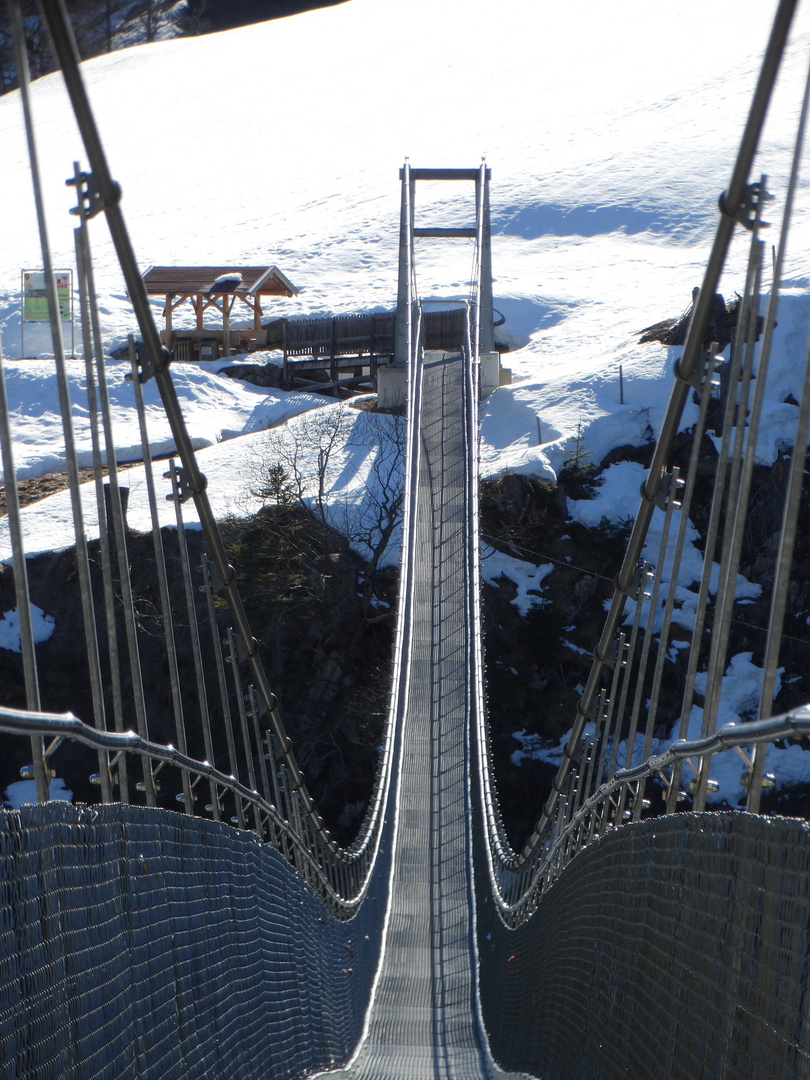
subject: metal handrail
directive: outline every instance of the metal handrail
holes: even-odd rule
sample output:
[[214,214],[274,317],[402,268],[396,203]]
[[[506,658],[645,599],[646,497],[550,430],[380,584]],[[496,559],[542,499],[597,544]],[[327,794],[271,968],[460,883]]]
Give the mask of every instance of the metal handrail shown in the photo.
[[[38,735],[60,740],[67,738],[91,747],[115,753],[132,753],[142,758],[175,766],[182,772],[213,781],[218,787],[238,795],[271,819],[278,830],[284,833],[297,854],[296,863],[308,867],[319,884],[323,899],[336,909],[356,909],[362,897],[346,898],[337,892],[324,865],[325,860],[305,846],[301,838],[274,806],[254,790],[205,761],[199,761],[169,745],[160,744],[144,738],[132,731],[121,733],[105,732],[89,726],[71,713],[57,714],[0,707],[0,731],[11,734]],[[330,853],[339,857],[347,855],[333,840]]]
[[666,465],[695,376],[699,371],[704,342],[710,322],[712,305],[735,226],[746,218],[750,210],[747,184],[793,16],[798,0],[780,0],[728,189],[720,197],[720,218],[681,357],[675,367],[675,379],[650,467],[641,489],[641,500],[622,566],[616,580],[616,589],[595,655],[595,660],[578,708],[576,718],[558,775],[528,847],[533,849],[553,817],[558,796],[563,792],[566,778],[597,696],[601,677],[621,620],[665,474]]
[[[199,469],[169,369],[170,354],[162,347],[120,206],[121,190],[111,175],[79,66],[79,57],[63,0],[43,0],[42,9],[92,171],[75,177],[81,218],[85,219],[104,211],[144,344],[141,381],[154,377],[182,464],[184,492],[193,499],[206,541],[218,588],[228,602],[236,633],[243,647],[270,731],[279,749],[279,762],[290,780],[283,782],[296,819],[302,814],[310,824],[302,831],[310,834],[324,864],[323,872],[333,879],[326,891],[333,901],[344,904],[349,914],[364,894],[379,850],[396,736],[395,702],[391,707],[383,739],[383,748],[372,800],[357,839],[348,849],[341,849],[331,837],[315,807],[293,750],[267,679],[206,490],[206,481]],[[194,762],[170,746],[158,751],[158,744],[149,742],[145,728],[134,744],[129,735],[117,749],[176,764],[212,779],[247,799],[239,782],[218,772],[208,763]],[[313,856],[305,856],[301,840],[288,846],[297,863],[301,858],[308,867]],[[254,792],[249,796],[254,805],[258,797],[266,814],[270,805]],[[275,825],[282,820],[279,807],[271,813]],[[102,769],[102,783],[106,787],[106,770]],[[401,598],[401,613],[408,604]],[[70,737],[80,738],[77,728]],[[107,738],[109,734],[100,730],[96,733]]]
[[[487,847],[494,892],[507,911],[519,904],[517,894],[524,894],[548,862],[549,849],[557,850],[556,834],[570,836],[571,828],[591,801],[583,789],[584,777],[577,777],[572,767],[582,751],[585,729],[597,708],[604,672],[610,665],[627,598],[632,593],[654,509],[663,500],[666,467],[688,398],[705,365],[704,345],[710,321],[713,302],[735,225],[750,226],[759,199],[767,194],[747,182],[794,13],[798,0],[780,0],[728,189],[720,198],[720,219],[681,357],[675,366],[675,379],[650,467],[641,489],[641,500],[599,643],[552,789],[530,839],[521,852],[512,851],[500,819],[485,726],[479,721],[479,756],[482,792],[486,808]],[[618,771],[616,783],[625,789],[630,780]],[[568,788],[574,784],[574,798],[568,798]]]
[[[718,753],[751,745],[771,744],[786,738],[804,738],[810,736],[810,702],[777,717],[737,724],[729,723],[708,737],[694,740],[677,740],[666,750],[631,768],[619,770],[584,801],[563,829],[544,838],[543,858],[535,862],[529,879],[504,874],[495,894],[502,916],[509,925],[516,926],[531,916],[542,893],[552,885],[575,855],[597,837],[583,830],[583,825],[590,819],[597,819],[601,824],[600,833],[621,826],[625,821],[605,822],[603,809],[622,804],[615,796],[622,790],[639,785],[649,778],[662,775],[665,770],[686,759],[710,757]],[[523,887],[514,899],[508,894],[518,880]]]

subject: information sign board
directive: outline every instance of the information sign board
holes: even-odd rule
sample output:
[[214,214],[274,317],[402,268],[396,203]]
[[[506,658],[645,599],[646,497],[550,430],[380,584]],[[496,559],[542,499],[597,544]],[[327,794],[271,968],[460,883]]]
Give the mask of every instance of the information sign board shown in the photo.
[[[54,345],[49,327],[50,321],[45,272],[41,269],[25,270],[21,270],[21,356],[26,357],[26,336],[28,336],[32,356],[53,355]],[[70,324],[70,354],[75,355],[73,315],[73,271],[69,269],[54,270],[59,318],[61,325]]]
[[[44,271],[22,271],[23,322],[49,322],[49,314]],[[61,322],[70,322],[72,315],[72,270],[55,271],[58,304]]]

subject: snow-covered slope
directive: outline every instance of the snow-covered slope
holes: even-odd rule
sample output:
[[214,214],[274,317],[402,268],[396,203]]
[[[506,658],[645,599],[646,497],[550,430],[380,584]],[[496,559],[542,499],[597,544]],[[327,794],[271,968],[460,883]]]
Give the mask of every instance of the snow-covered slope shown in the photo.
[[[573,7],[526,0],[507,0],[496,9],[478,0],[352,0],[350,4],[221,34],[138,47],[87,62],[85,73],[113,173],[124,188],[124,211],[141,263],[276,263],[301,287],[301,297],[275,306],[276,314],[347,312],[392,305],[395,292],[399,194],[397,171],[406,154],[414,165],[475,165],[484,153],[492,170],[496,306],[507,316],[507,330],[529,344],[508,358],[519,384],[495,396],[483,420],[485,466],[545,470],[558,466],[564,441],[581,417],[586,426],[619,408],[618,371],[622,364],[626,402],[620,422],[589,431],[594,455],[655,422],[662,403],[666,350],[635,344],[637,329],[686,308],[716,222],[716,197],[726,184],[772,17],[771,5],[746,0],[730,10],[719,0],[684,0],[675,7],[628,0],[614,6],[591,0]],[[6,358],[20,355],[19,271],[40,264],[18,95],[0,100],[0,202],[6,209],[0,228],[0,326]],[[36,84],[35,109],[55,264],[74,265],[70,190],[63,185],[82,149],[57,74]],[[810,24],[801,12],[758,164],[776,187],[786,173]],[[465,296],[470,264],[469,242],[419,242],[418,275],[422,296]],[[104,328],[112,345],[135,327],[102,220],[92,228]],[[473,206],[466,185],[418,185],[420,222],[469,221]],[[801,298],[802,320],[808,275],[808,200],[800,198],[788,265],[788,284]],[[744,243],[736,243],[723,287],[728,295],[741,286]]]
[[[400,166],[476,166],[483,154],[492,170],[493,257],[496,307],[506,316],[506,331],[527,345],[505,358],[515,382],[497,391],[481,410],[483,472],[508,468],[552,477],[580,421],[594,462],[618,444],[643,441],[658,426],[668,394],[674,350],[636,344],[640,328],[683,311],[701,275],[717,219],[716,198],[727,184],[776,4],[756,0],[682,0],[676,5],[590,0],[567,6],[538,0],[353,0],[345,5],[225,33],[134,48],[88,62],[84,71],[113,174],[124,187],[123,209],[143,269],[152,264],[277,264],[301,290],[300,297],[274,305],[268,315],[325,314],[393,306],[396,284]],[[0,325],[24,476],[57,466],[61,455],[49,362],[16,362],[20,354],[19,271],[41,265],[18,95],[0,98]],[[233,437],[312,405],[235,385],[209,372],[178,366],[177,374],[196,439],[204,446],[212,489],[243,468],[244,453]],[[810,193],[803,179],[792,229],[775,353],[776,372],[759,446],[760,460],[772,461],[788,393],[798,398],[810,306]],[[57,74],[35,85],[34,104],[55,265],[74,266],[72,192],[64,183],[83,150]],[[810,11],[800,11],[756,167],[782,197],[810,42]],[[421,240],[416,251],[421,297],[465,297],[470,273],[470,243]],[[103,220],[92,225],[103,332],[110,348],[135,328]],[[418,224],[468,224],[474,210],[467,185],[418,185]],[[743,285],[746,244],[737,240],[721,288],[727,297]],[[127,420],[123,368],[110,364],[120,417]],[[625,516],[636,508],[637,478],[615,502]],[[59,532],[33,520],[29,535],[57,545]],[[81,423],[80,362],[76,362],[74,414]],[[49,500],[35,514],[67,521]],[[127,447],[138,444],[132,429],[122,436]],[[782,202],[768,216],[778,225]],[[165,448],[165,428],[155,438]]]

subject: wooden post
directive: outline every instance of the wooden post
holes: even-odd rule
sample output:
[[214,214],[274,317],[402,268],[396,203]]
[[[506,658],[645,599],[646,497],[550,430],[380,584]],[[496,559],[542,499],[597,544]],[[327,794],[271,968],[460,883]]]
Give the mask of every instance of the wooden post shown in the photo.
[[337,386],[338,373],[336,355],[336,321],[334,316],[331,321],[330,359],[330,378],[333,384],[333,397],[339,397]]
[[282,332],[283,336],[282,340],[283,356],[283,385],[285,389],[289,387],[289,372],[288,357],[287,342],[286,319],[282,327]]
[[172,334],[172,317],[173,313],[172,302],[173,297],[172,294],[166,294],[166,301],[165,313],[166,325],[166,345],[167,349],[171,350]]

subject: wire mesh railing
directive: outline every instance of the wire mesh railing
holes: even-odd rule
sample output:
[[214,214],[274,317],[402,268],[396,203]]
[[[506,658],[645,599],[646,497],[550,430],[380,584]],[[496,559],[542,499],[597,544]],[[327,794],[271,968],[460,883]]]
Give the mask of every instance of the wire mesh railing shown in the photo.
[[[411,542],[415,506],[412,474],[419,455],[418,424],[423,323],[415,289],[411,244],[407,251],[408,440],[402,570],[391,698],[374,795],[357,841],[346,850],[333,840],[312,801],[268,682],[194,453],[121,215],[120,193],[112,180],[82,82],[64,8],[58,0],[44,0],[43,7],[90,161],[90,171],[73,170],[79,223],[76,236],[84,347],[92,416],[94,477],[99,526],[103,617],[95,611],[60,339],[60,327],[54,327],[66,439],[94,716],[92,728],[74,718],[40,716],[33,635],[25,624],[28,608],[21,540],[14,545],[28,709],[0,712],[0,729],[29,733],[38,798],[47,798],[49,760],[66,737],[95,750],[102,801],[139,799],[156,806],[160,771],[171,765],[180,771],[176,802],[190,815],[207,786],[206,813],[252,830],[282,850],[336,911],[350,916],[362,896],[380,842],[403,704],[409,645]],[[805,99],[761,347],[758,316],[763,287],[762,209],[767,200],[766,178],[747,183],[761,126],[795,4],[781,1],[730,186],[721,198],[720,224],[697,302],[610,610],[551,795],[523,852],[513,852],[501,819],[488,730],[480,643],[472,659],[476,729],[492,885],[507,920],[521,920],[536,904],[538,895],[576,850],[606,829],[650,813],[650,783],[661,783],[660,812],[674,813],[686,799],[701,810],[711,787],[711,758],[727,745],[754,747],[746,761],[749,809],[758,810],[764,767],[759,731],[771,731],[770,742],[804,730],[793,713],[771,728],[744,725],[714,733],[762,399],[807,103]],[[133,391],[140,421],[170,680],[176,747],[150,738],[129,577],[115,570],[127,565],[127,532],[120,498],[92,271],[88,222],[103,209],[108,221],[140,326],[143,345],[130,344]],[[717,472],[685,685],[678,716],[680,738],[664,756],[652,754],[657,729],[665,722],[661,700],[664,665],[678,602],[677,583],[708,410],[721,411]],[[179,461],[169,467],[194,668],[194,691],[181,692],[149,446],[141,387],[154,378],[171,425]],[[705,346],[712,306],[731,236],[737,224],[751,232],[751,251],[735,346],[727,364]],[[468,387],[470,582],[478,583],[477,502],[477,419],[484,169],[477,189],[475,282],[467,323]],[[801,455],[793,452],[758,725],[770,712],[801,478]],[[183,504],[193,499],[206,540],[200,570],[216,676],[213,694],[206,682],[192,561],[184,542]],[[693,393],[700,399],[691,455],[683,476],[669,460],[688,397]],[[701,661],[707,661],[701,740],[686,741]],[[22,33],[17,27],[18,64],[36,189],[36,146],[29,112]],[[199,719],[205,756],[189,754],[184,697]],[[228,601],[233,624],[219,641],[215,608],[218,598]],[[794,446],[806,445],[810,400],[806,395],[800,407]],[[642,555],[655,513],[662,517],[657,557]],[[6,477],[15,474],[5,404],[3,446]],[[469,600],[471,624],[480,635],[480,595],[473,583]],[[214,746],[213,711],[221,714],[224,754]],[[721,585],[711,584],[715,546],[720,553]],[[40,214],[44,264],[50,266],[45,218]],[[693,764],[694,780],[683,792],[683,761]],[[121,671],[127,668],[131,702],[124,708]],[[125,711],[134,713],[137,734],[125,731]],[[120,616],[126,625],[121,657],[116,625]],[[127,759],[135,757],[140,780],[129,777]],[[713,630],[707,655],[705,619],[711,617]],[[102,458],[109,469],[109,495],[105,495]]]
[[[762,788],[772,783],[764,774],[764,751],[772,742],[806,733],[804,709],[769,721],[776,692],[776,677],[807,445],[810,402],[807,377],[794,432],[783,440],[791,478],[784,508],[769,621],[767,625],[757,722],[717,727],[749,501],[792,205],[797,183],[810,81],[805,88],[765,319],[758,314],[766,292],[762,211],[771,198],[765,177],[747,182],[795,5],[787,0],[779,5],[730,185],[720,198],[721,218],[681,355],[675,364],[675,379],[612,600],[556,778],[536,827],[522,851],[513,851],[500,818],[491,749],[484,717],[483,681],[479,679],[478,722],[481,791],[486,821],[491,885],[505,921],[514,926],[531,915],[542,892],[586,843],[623,823],[683,809],[703,810],[717,783],[711,776],[715,755],[730,746],[741,756],[748,810],[759,811]],[[750,232],[748,270],[729,361],[717,355],[709,339],[710,318],[729,244],[737,225]],[[711,504],[701,546],[703,567],[697,593],[685,592],[681,576],[698,475],[705,491],[707,466],[703,449],[710,414],[715,434]],[[698,406],[688,456],[675,446],[690,395]],[[667,685],[667,651],[684,647],[689,638],[686,672]],[[671,730],[674,741],[667,753],[654,753]],[[700,737],[688,739],[698,716]],[[683,779],[684,766],[695,774],[688,784]]]
[[[175,807],[192,816],[200,812],[250,830],[279,849],[314,887],[337,917],[351,917],[362,901],[381,841],[403,701],[410,614],[409,564],[414,511],[410,464],[419,453],[417,423],[407,447],[403,558],[395,637],[394,684],[380,746],[373,794],[357,839],[348,847],[341,847],[329,832],[314,803],[286,731],[260,655],[193,448],[169,368],[171,357],[161,344],[121,212],[119,188],[112,178],[84,87],[64,3],[44,3],[43,12],[90,162],[89,172],[76,165],[70,182],[77,194],[76,248],[99,540],[98,571],[91,569],[59,316],[52,326],[63,423],[93,710],[92,727],[76,718],[41,712],[9,414],[0,358],[0,426],[28,707],[0,713],[0,730],[30,734],[33,762],[23,772],[36,779],[38,800],[48,799],[52,757],[66,740],[82,744],[97,753],[97,771],[91,776],[103,802],[143,800],[149,806],[164,805],[173,796]],[[170,690],[173,744],[153,738],[141,646],[127,547],[129,536],[117,473],[117,459],[90,250],[90,220],[104,211],[139,326],[141,341],[129,343],[133,402],[139,421],[158,587],[161,631]],[[166,473],[175,514],[184,628],[180,644],[170,596],[143,388],[150,379],[156,383],[177,452]],[[39,188],[36,139],[30,106],[28,70],[19,4],[9,4],[20,82],[51,312],[57,312],[46,223]],[[422,320],[413,295],[408,306],[408,408],[412,415],[419,408]],[[185,538],[184,505],[192,500],[205,538],[196,569]],[[180,645],[193,659],[191,683],[184,685],[177,658]],[[226,601],[231,621],[223,641],[219,610]],[[173,768],[178,777],[161,788]]]

